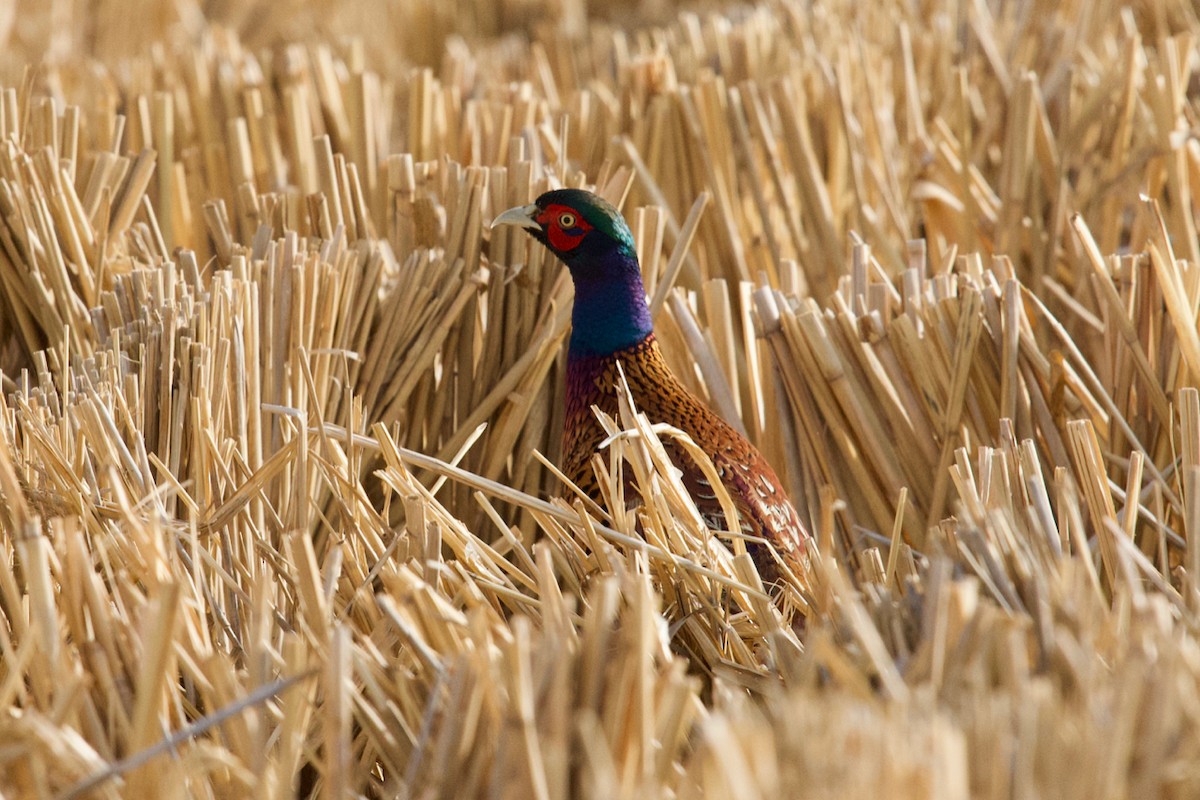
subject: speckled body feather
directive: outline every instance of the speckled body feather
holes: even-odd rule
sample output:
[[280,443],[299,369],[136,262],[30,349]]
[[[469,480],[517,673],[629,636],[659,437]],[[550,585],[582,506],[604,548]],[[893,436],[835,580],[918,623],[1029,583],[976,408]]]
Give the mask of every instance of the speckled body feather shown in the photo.
[[[668,424],[685,432],[708,454],[737,508],[743,532],[769,540],[782,557],[799,557],[805,531],[775,472],[754,446],[678,382],[669,369],[652,333],[635,346],[607,356],[569,357],[566,384],[566,411],[562,442],[565,474],[591,497],[600,497],[591,459],[606,436],[592,409],[593,405],[614,418],[618,412],[618,361],[622,366],[636,407],[653,422]],[[729,529],[722,507],[700,470],[682,448],[663,441],[673,462],[684,472],[683,481],[707,525],[714,529]],[[747,546],[764,580],[770,582],[778,576],[777,560],[761,545],[751,542]]]

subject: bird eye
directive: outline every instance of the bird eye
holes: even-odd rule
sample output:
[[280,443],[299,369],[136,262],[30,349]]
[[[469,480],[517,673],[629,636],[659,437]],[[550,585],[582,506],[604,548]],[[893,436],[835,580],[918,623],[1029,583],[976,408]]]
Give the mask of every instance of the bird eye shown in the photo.
[[558,218],[558,223],[561,228],[568,229],[575,227],[577,223],[577,218],[575,214],[567,212],[569,213],[562,213]]

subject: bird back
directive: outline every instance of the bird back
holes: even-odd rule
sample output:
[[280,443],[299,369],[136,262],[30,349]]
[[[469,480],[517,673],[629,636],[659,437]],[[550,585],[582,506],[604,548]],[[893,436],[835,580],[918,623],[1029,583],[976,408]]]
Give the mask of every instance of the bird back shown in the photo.
[[[590,461],[607,434],[592,411],[592,405],[614,418],[619,412],[619,363],[622,367],[636,407],[653,423],[664,423],[684,431],[710,457],[737,508],[743,532],[768,540],[781,556],[795,558],[801,554],[807,534],[777,475],[756,448],[744,437],[681,385],[668,368],[653,333],[634,346],[607,356],[572,356],[567,363],[566,408],[562,445],[565,474],[587,494],[597,500],[601,497]],[[670,441],[663,443],[673,461],[683,472],[683,481],[708,527],[715,529],[730,529],[716,494],[702,472],[682,447]],[[778,564],[763,545],[747,544],[764,580],[770,582],[778,578]]]

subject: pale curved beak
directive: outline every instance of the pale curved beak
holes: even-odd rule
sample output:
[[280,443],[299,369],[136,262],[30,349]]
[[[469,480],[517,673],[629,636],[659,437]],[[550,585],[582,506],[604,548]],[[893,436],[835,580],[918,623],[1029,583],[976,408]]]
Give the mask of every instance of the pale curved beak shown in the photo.
[[529,229],[541,229],[535,218],[540,211],[535,203],[525,206],[515,207],[507,210],[494,218],[490,227],[493,229],[499,226],[508,225]]

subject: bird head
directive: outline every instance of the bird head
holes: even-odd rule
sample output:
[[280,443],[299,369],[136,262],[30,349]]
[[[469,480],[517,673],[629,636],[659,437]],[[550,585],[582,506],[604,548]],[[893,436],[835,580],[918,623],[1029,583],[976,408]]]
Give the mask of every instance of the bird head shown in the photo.
[[633,238],[628,226],[616,208],[596,194],[578,189],[562,189],[544,193],[532,204],[507,210],[494,219],[492,226],[513,225],[524,229],[553,253],[568,267],[575,287],[570,348],[571,356],[607,355],[635,345],[653,332],[651,315],[647,304]]
[[621,267],[631,262],[636,266],[636,251],[630,229],[616,208],[596,194],[580,189],[561,189],[544,193],[532,204],[507,210],[494,219],[492,226],[511,225],[521,227],[543,244],[568,266],[575,280],[623,279]]

